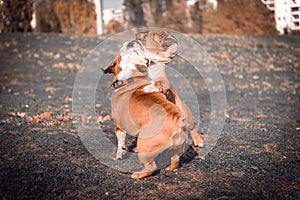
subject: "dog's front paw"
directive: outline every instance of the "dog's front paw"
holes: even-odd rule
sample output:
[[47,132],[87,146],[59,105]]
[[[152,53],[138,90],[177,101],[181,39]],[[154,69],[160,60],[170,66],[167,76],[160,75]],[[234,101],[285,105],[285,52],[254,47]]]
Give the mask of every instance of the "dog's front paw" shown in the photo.
[[160,92],[160,90],[152,84],[148,85],[144,87],[144,92],[148,92],[146,93],[151,92]]
[[201,137],[198,133],[196,129],[195,128],[191,130],[190,133],[194,143],[194,146],[198,147],[202,147],[200,148],[204,147],[204,143],[202,138]]
[[151,171],[147,172],[136,172],[131,175],[131,178],[138,179],[140,179],[151,175],[154,171]]
[[122,159],[124,155],[125,155],[127,151],[124,149],[119,149],[117,150],[116,159],[118,160]]

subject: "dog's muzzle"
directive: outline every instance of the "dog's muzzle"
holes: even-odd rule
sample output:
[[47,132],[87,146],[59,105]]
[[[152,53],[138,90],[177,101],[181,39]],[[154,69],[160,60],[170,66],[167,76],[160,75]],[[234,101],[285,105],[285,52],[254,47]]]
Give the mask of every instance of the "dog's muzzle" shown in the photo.
[[175,37],[173,36],[169,36],[164,42],[162,45],[163,48],[166,49],[173,45],[178,45],[178,43]]

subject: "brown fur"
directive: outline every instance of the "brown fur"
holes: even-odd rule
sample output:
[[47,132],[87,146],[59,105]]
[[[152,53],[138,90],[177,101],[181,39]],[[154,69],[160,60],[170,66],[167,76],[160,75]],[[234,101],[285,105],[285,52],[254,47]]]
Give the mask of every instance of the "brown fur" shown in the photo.
[[[181,100],[179,95],[176,89],[172,87],[167,77],[165,70],[160,72],[160,76],[155,78],[155,86],[160,91],[166,95],[167,99],[176,104],[181,111],[183,116],[187,121],[187,126],[191,131],[191,135],[193,139],[195,146],[203,147],[203,140],[198,133],[194,126],[194,122],[193,118],[192,113],[186,104]],[[169,45],[173,42],[170,38],[167,32],[163,31],[149,31],[145,32],[141,32],[136,35],[136,39],[140,41],[144,47],[144,51],[147,51],[158,56],[158,57],[162,57],[162,60],[166,60],[166,57],[173,57],[174,52],[169,53],[167,48],[164,48]],[[162,62],[160,63],[155,63],[156,65],[165,66],[166,63]]]
[[[137,142],[137,150],[140,161],[144,164],[144,168],[141,172],[136,172],[131,176],[134,178],[142,178],[151,175],[156,170],[155,159],[160,153],[167,149],[173,149],[177,152],[171,157],[171,165],[166,169],[173,170],[178,169],[179,156],[183,149],[183,145],[188,137],[182,132],[181,127],[182,118],[181,113],[177,106],[166,99],[164,94],[156,92],[148,93],[144,92],[143,88],[150,83],[147,79],[143,79],[128,84],[120,88],[115,90],[114,98],[112,104],[112,116],[115,126],[115,131],[124,130],[129,134],[138,137]],[[118,55],[113,63],[108,68],[103,71],[105,73],[113,73],[115,76],[114,81],[122,69],[119,66],[121,57]]]

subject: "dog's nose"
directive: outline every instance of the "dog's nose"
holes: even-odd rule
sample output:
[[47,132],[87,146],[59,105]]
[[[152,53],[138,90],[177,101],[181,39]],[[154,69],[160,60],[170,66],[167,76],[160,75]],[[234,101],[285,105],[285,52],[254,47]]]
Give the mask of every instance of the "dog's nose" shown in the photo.
[[171,46],[175,44],[179,44],[178,43],[176,39],[174,36],[169,36],[164,42],[162,45],[163,48],[166,49]]
[[133,47],[134,46],[134,42],[133,41],[130,41],[129,43],[128,41],[127,48]]

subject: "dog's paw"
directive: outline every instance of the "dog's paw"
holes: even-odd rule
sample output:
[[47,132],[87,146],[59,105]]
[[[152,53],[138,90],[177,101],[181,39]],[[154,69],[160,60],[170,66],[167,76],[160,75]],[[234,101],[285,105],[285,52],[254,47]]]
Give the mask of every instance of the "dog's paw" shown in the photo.
[[138,153],[137,148],[135,146],[132,150],[133,152]]
[[138,179],[140,179],[151,175],[154,171],[151,171],[147,172],[136,172],[131,175],[131,178]]
[[194,143],[194,146],[202,148],[203,146],[204,148],[204,142],[202,138],[199,134],[195,128],[191,130],[190,133]]
[[152,84],[148,85],[144,87],[144,92],[148,92],[146,93],[151,92],[160,92],[160,90]]
[[203,146],[204,148],[204,143],[202,138],[198,135],[193,135],[192,138],[193,138],[194,146],[202,148]]
[[118,160],[122,159],[124,155],[125,155],[127,151],[123,149],[119,149],[117,150],[116,159]]
[[194,146],[196,147],[203,148],[204,146],[203,141],[197,142],[194,141]]
[[169,166],[164,170],[169,171],[177,171],[178,169],[178,164],[177,166],[175,165],[171,165]]

